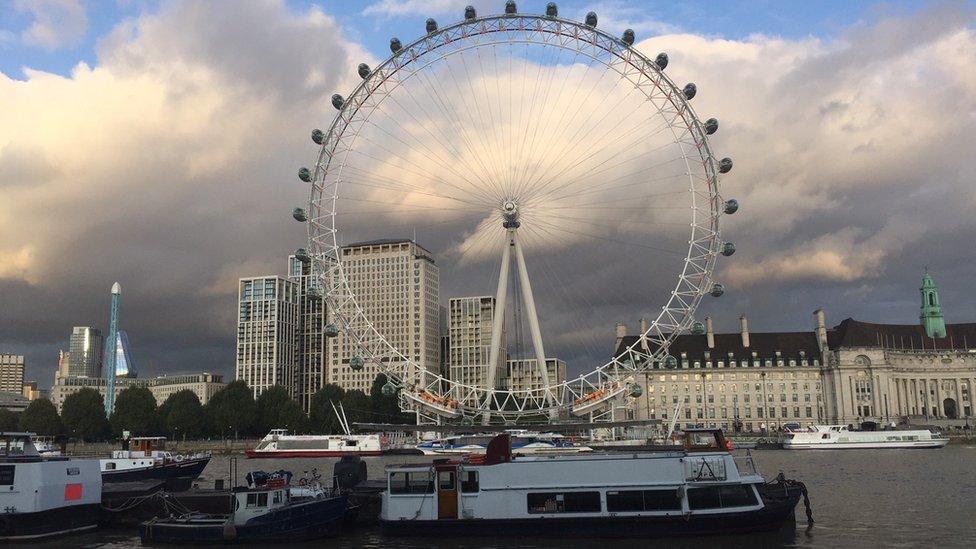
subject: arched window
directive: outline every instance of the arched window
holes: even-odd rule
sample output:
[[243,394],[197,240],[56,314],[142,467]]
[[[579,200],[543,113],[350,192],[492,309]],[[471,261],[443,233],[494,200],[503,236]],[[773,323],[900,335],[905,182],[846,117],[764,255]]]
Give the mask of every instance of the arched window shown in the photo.
[[930,293],[929,296],[929,305],[934,307],[936,305],[935,301],[935,297],[934,293]]

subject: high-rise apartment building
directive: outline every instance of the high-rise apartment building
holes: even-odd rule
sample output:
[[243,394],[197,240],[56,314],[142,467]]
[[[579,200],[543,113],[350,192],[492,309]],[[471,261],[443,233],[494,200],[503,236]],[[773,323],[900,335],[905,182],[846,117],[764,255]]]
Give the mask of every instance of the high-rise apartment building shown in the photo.
[[[486,387],[490,360],[495,298],[488,296],[450,298],[449,304],[449,355],[450,379],[466,385]],[[503,330],[499,360],[499,367],[496,371],[496,385],[500,386],[505,373],[504,363],[506,359],[504,329]]]
[[236,379],[244,380],[253,391],[256,397],[267,388],[276,385],[284,386],[294,398],[296,391],[296,377],[300,323],[299,283],[279,275],[239,279],[237,350],[235,373]]
[[0,354],[0,392],[14,393],[19,394],[23,393],[24,381],[25,360],[23,355]]
[[293,254],[289,258],[288,277],[297,284],[299,312],[299,324],[297,332],[296,389],[295,397],[307,413],[310,409],[311,397],[325,384],[326,374],[326,354],[328,341],[324,333],[326,322],[324,292],[321,281],[317,276],[313,276],[312,264],[308,261],[302,261]]
[[74,377],[101,377],[103,354],[103,337],[100,330],[90,327],[74,327],[69,341],[68,364],[68,375]]
[[[344,246],[341,251],[344,272],[350,288],[364,314],[372,323],[375,329],[396,349],[428,371],[440,373],[439,269],[429,251],[409,239],[391,239],[363,242]],[[380,371],[378,366],[367,363],[361,371],[353,371],[349,361],[360,353],[356,345],[342,331],[333,341],[328,351],[328,381],[349,390],[361,390],[368,393],[375,378]]]
[[[539,369],[535,358],[529,359],[515,359],[507,360],[505,377],[500,382],[500,386],[511,391],[536,390],[544,387],[541,373]],[[556,358],[547,358],[546,362],[548,382],[549,386],[554,387],[566,382],[566,362]]]

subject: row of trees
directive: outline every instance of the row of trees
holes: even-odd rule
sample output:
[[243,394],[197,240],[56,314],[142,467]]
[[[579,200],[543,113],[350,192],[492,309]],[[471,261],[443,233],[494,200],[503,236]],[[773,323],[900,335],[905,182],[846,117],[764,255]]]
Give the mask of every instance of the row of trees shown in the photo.
[[300,404],[291,398],[286,388],[279,386],[270,387],[254,400],[252,391],[244,381],[234,381],[213,395],[206,405],[202,405],[196,394],[188,389],[171,394],[159,407],[148,388],[130,387],[119,392],[111,418],[105,415],[103,398],[95,389],[85,388],[67,397],[59,415],[54,405],[47,399],[34,400],[20,415],[0,408],[0,429],[29,431],[42,435],[67,435],[79,440],[92,441],[119,438],[124,430],[135,436],[164,434],[173,439],[219,438],[264,436],[273,428],[285,428],[298,433],[332,434],[342,432],[331,403],[344,406],[348,422],[410,422],[414,417],[399,410],[397,395],[383,395],[382,388],[387,379],[381,374],[375,380],[369,395],[357,390],[347,391],[336,385],[328,384],[312,396],[309,415],[305,413]]

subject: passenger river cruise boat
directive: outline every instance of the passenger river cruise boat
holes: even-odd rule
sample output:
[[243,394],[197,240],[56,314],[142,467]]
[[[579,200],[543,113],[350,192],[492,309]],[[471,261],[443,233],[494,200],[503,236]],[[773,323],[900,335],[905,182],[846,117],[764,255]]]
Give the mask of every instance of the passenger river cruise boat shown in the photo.
[[174,491],[188,490],[192,484],[202,473],[211,459],[211,453],[199,453],[190,455],[174,454],[165,450],[166,437],[133,437],[124,439],[122,449],[113,451],[111,457],[100,459],[103,483],[143,481],[163,481],[167,489]]
[[[525,455],[534,454],[553,454],[589,452],[592,448],[579,444],[570,438],[560,434],[531,432],[524,430],[511,430],[506,432],[511,436],[511,448],[513,453]],[[488,434],[478,435],[460,435],[422,442],[415,447],[425,455],[439,455],[484,454],[489,443],[495,435]]]
[[290,435],[286,429],[274,429],[255,446],[257,447],[245,449],[246,458],[257,458],[270,457],[274,458],[309,457],[338,457],[350,455],[361,456],[379,456],[390,449],[390,438],[384,434],[304,435]]
[[[390,534],[497,535],[501,532],[603,537],[750,532],[776,529],[794,520],[794,509],[805,489],[801,483],[780,478],[768,484],[756,470],[751,456],[734,457],[725,447],[725,440],[720,430],[688,430],[684,447],[675,451],[623,454],[590,454],[513,457],[508,433],[493,438],[485,455],[437,460],[432,464],[397,465],[386,467],[387,490],[382,494],[381,525]],[[704,436],[709,443],[699,444]]]
[[798,450],[803,449],[863,449],[943,448],[949,441],[948,437],[938,436],[927,430],[893,430],[871,431],[852,431],[843,425],[813,425],[806,431],[792,432],[785,434],[782,444],[784,449]]

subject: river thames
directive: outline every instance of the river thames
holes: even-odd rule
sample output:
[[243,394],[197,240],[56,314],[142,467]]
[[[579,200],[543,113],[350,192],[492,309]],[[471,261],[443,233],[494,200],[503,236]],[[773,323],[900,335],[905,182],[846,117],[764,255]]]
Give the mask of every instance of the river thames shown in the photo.
[[[899,450],[893,451],[847,450],[794,452],[779,450],[752,451],[760,470],[768,480],[782,470],[787,477],[804,481],[809,490],[815,523],[808,531],[802,505],[797,506],[797,528],[763,535],[693,538],[612,540],[615,548],[656,546],[689,547],[711,544],[726,547],[972,547],[976,542],[976,443],[951,445],[941,450]],[[502,531],[496,538],[391,538],[382,536],[375,528],[360,528],[337,539],[290,545],[349,548],[491,548],[514,547],[537,548],[553,547],[592,548],[600,540],[506,537]],[[114,548],[137,546],[141,543],[134,529],[102,531],[46,544],[47,547],[91,547]],[[238,461],[239,476],[253,469],[273,470],[284,468],[300,476],[303,471],[315,467],[325,476],[330,476],[335,458],[281,460],[259,459]],[[391,456],[366,459],[370,478],[380,478],[385,465],[407,461],[414,462],[430,459],[420,456]],[[212,486],[215,478],[227,478],[230,457],[217,455],[204,472],[200,486]]]

